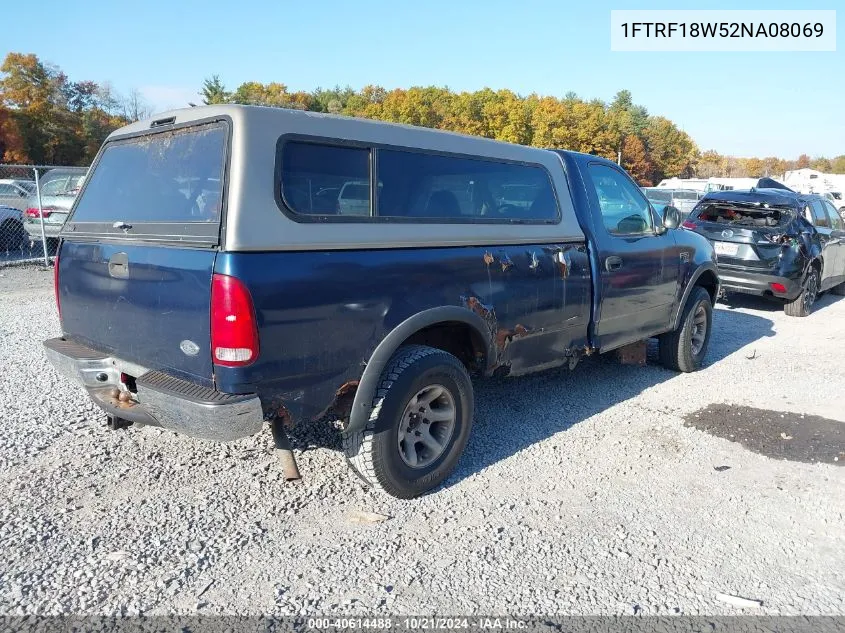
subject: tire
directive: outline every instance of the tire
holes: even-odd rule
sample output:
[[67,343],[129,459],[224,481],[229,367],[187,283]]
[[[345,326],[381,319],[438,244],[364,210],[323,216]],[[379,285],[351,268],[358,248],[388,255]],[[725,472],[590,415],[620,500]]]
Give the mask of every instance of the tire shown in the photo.
[[13,220],[9,220],[0,225],[0,250],[6,251],[21,250],[26,234],[23,225],[19,222]]
[[[364,430],[343,433],[343,446],[349,464],[365,484],[397,498],[410,499],[438,486],[454,469],[465,447],[471,430],[474,404],[472,384],[466,369],[456,357],[440,349],[418,345],[407,345],[397,350],[382,373],[372,404],[372,413]],[[443,420],[429,420],[425,414],[438,416]],[[452,414],[448,422],[450,407]]]
[[812,311],[812,307],[818,295],[819,281],[820,277],[818,271],[815,267],[811,267],[804,282],[801,292],[795,300],[789,302],[784,305],[784,311],[786,315],[794,317],[806,317],[810,315]]
[[[676,330],[664,334],[659,337],[659,360],[664,366],[675,371],[686,372],[692,372],[700,369],[707,352],[712,331],[713,317],[713,308],[710,296],[704,287],[696,286],[692,290],[685,306],[679,326]],[[700,329],[703,325],[704,331]]]

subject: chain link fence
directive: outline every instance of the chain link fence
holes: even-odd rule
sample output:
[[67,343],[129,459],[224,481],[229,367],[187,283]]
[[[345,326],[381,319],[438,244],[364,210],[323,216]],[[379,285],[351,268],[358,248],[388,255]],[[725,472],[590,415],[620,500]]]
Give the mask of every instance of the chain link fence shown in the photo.
[[72,205],[87,173],[88,167],[20,165],[0,165],[0,267],[13,263],[21,262],[40,261],[49,266],[50,257],[55,255],[58,242],[58,234],[67,218]]

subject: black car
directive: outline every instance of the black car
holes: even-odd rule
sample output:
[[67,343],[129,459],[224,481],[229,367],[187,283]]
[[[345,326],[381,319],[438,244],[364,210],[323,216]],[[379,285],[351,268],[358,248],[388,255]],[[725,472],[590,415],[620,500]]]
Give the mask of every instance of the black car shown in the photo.
[[713,243],[723,291],[745,293],[775,298],[784,301],[786,314],[792,316],[808,316],[819,293],[829,290],[840,295],[845,294],[845,227],[836,209],[821,196],[800,194],[785,188],[753,188],[749,190],[718,191],[705,194],[682,226],[706,237]]

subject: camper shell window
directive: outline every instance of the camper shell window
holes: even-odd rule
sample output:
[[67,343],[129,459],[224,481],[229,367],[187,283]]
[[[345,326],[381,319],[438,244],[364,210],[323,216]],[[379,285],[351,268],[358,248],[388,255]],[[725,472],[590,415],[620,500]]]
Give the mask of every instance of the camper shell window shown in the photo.
[[358,221],[475,223],[553,223],[559,220],[560,212],[549,174],[543,166],[480,157],[437,153],[407,148],[350,145],[346,142],[303,139],[280,141],[277,160],[279,181],[277,189],[282,208],[298,221]]

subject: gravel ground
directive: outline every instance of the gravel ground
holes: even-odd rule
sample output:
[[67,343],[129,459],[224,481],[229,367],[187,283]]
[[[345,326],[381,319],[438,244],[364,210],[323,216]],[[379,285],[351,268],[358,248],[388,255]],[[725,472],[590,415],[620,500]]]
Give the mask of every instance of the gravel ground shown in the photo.
[[[41,340],[59,334],[49,271],[17,267],[0,270],[0,520],[0,614],[351,614],[355,613],[664,614],[845,614],[845,469],[828,464],[779,461],[684,424],[685,417],[716,403],[815,415],[845,423],[845,300],[826,296],[809,319],[789,319],[774,305],[750,299],[719,307],[707,368],[694,375],[676,375],[657,366],[625,367],[606,359],[588,359],[575,369],[477,385],[477,416],[467,454],[444,488],[419,500],[401,502],[369,492],[349,473],[339,452],[338,438],[327,429],[300,430],[295,442],[304,482],[286,485],[271,451],[270,433],[223,446],[149,428],[106,431],[105,418],[79,389],[60,380],[42,356]],[[757,599],[763,606],[744,610],[716,598],[717,592]],[[359,512],[376,512],[390,518],[376,523],[360,522]]]

